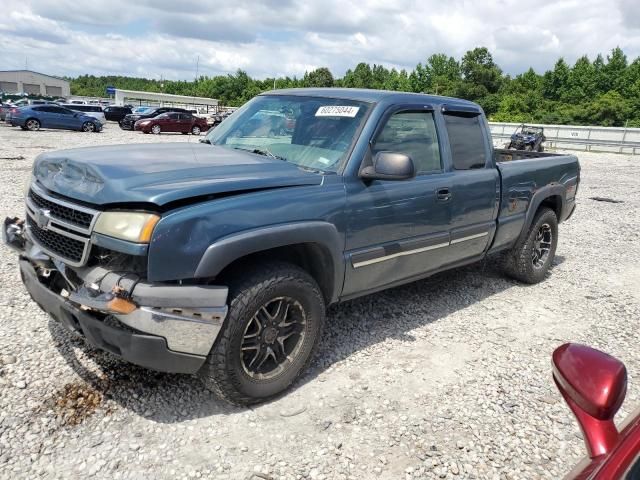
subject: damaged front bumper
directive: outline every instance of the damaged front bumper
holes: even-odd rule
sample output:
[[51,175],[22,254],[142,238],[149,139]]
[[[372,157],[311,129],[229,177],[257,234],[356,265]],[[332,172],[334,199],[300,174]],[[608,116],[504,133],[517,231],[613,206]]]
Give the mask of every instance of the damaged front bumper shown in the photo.
[[[85,337],[90,344],[114,354],[132,363],[159,371],[179,373],[194,373],[201,367],[219,332],[227,313],[227,287],[221,286],[148,283],[136,275],[112,271],[99,266],[78,268],[69,267],[45,254],[30,239],[23,222],[15,218],[7,218],[2,229],[3,242],[20,254],[19,265],[22,279],[30,295],[41,308],[62,324]],[[125,292],[124,299],[131,308],[125,314],[122,309],[113,309],[111,300],[115,298],[112,292]]]

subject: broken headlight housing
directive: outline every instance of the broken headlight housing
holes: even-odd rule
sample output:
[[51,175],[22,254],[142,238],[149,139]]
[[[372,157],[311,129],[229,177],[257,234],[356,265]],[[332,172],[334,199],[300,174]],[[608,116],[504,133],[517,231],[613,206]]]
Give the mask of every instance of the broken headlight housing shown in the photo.
[[149,243],[153,229],[159,220],[159,216],[155,214],[142,212],[110,211],[100,213],[95,225],[94,231],[101,234],[128,241],[139,243]]

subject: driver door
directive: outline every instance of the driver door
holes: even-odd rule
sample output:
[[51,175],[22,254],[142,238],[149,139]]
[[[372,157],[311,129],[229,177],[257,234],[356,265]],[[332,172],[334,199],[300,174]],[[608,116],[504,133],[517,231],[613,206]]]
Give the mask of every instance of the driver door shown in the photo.
[[70,129],[79,129],[82,123],[82,122],[76,115],[77,112],[61,107],[50,107],[55,111],[54,115],[56,119],[57,128]]
[[367,182],[357,177],[347,178],[347,262],[345,282],[343,293],[345,297],[386,287],[407,279],[416,278],[436,269],[444,264],[449,243],[450,204],[451,174],[444,171],[441,151],[435,124],[434,113],[431,108],[420,105],[393,112],[387,116],[384,125],[371,143],[372,156],[381,150],[405,154],[412,158],[417,174],[415,178],[408,180],[375,180]]

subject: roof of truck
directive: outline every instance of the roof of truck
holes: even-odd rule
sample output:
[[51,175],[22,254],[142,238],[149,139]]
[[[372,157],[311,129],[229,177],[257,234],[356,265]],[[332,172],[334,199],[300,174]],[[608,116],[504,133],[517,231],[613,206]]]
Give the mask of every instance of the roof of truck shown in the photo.
[[458,105],[479,108],[477,104],[473,102],[456,98],[425,94],[384,90],[345,88],[293,88],[291,89],[285,89],[273,90],[262,93],[262,95],[283,95],[314,96],[335,98],[377,103],[383,100],[395,102],[410,101],[415,101],[416,97],[420,97],[426,102],[440,104]]

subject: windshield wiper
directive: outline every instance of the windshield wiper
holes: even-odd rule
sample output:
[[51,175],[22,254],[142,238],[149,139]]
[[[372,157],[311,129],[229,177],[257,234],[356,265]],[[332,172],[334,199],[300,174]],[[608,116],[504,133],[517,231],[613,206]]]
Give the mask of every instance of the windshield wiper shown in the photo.
[[235,149],[241,150],[260,155],[269,157],[275,159],[286,161],[288,162],[288,160],[284,157],[279,156],[274,154],[267,149],[265,148],[252,148],[232,147]]
[[198,140],[200,144],[201,143],[210,144],[211,146],[211,141],[208,139],[206,138],[202,138]]

